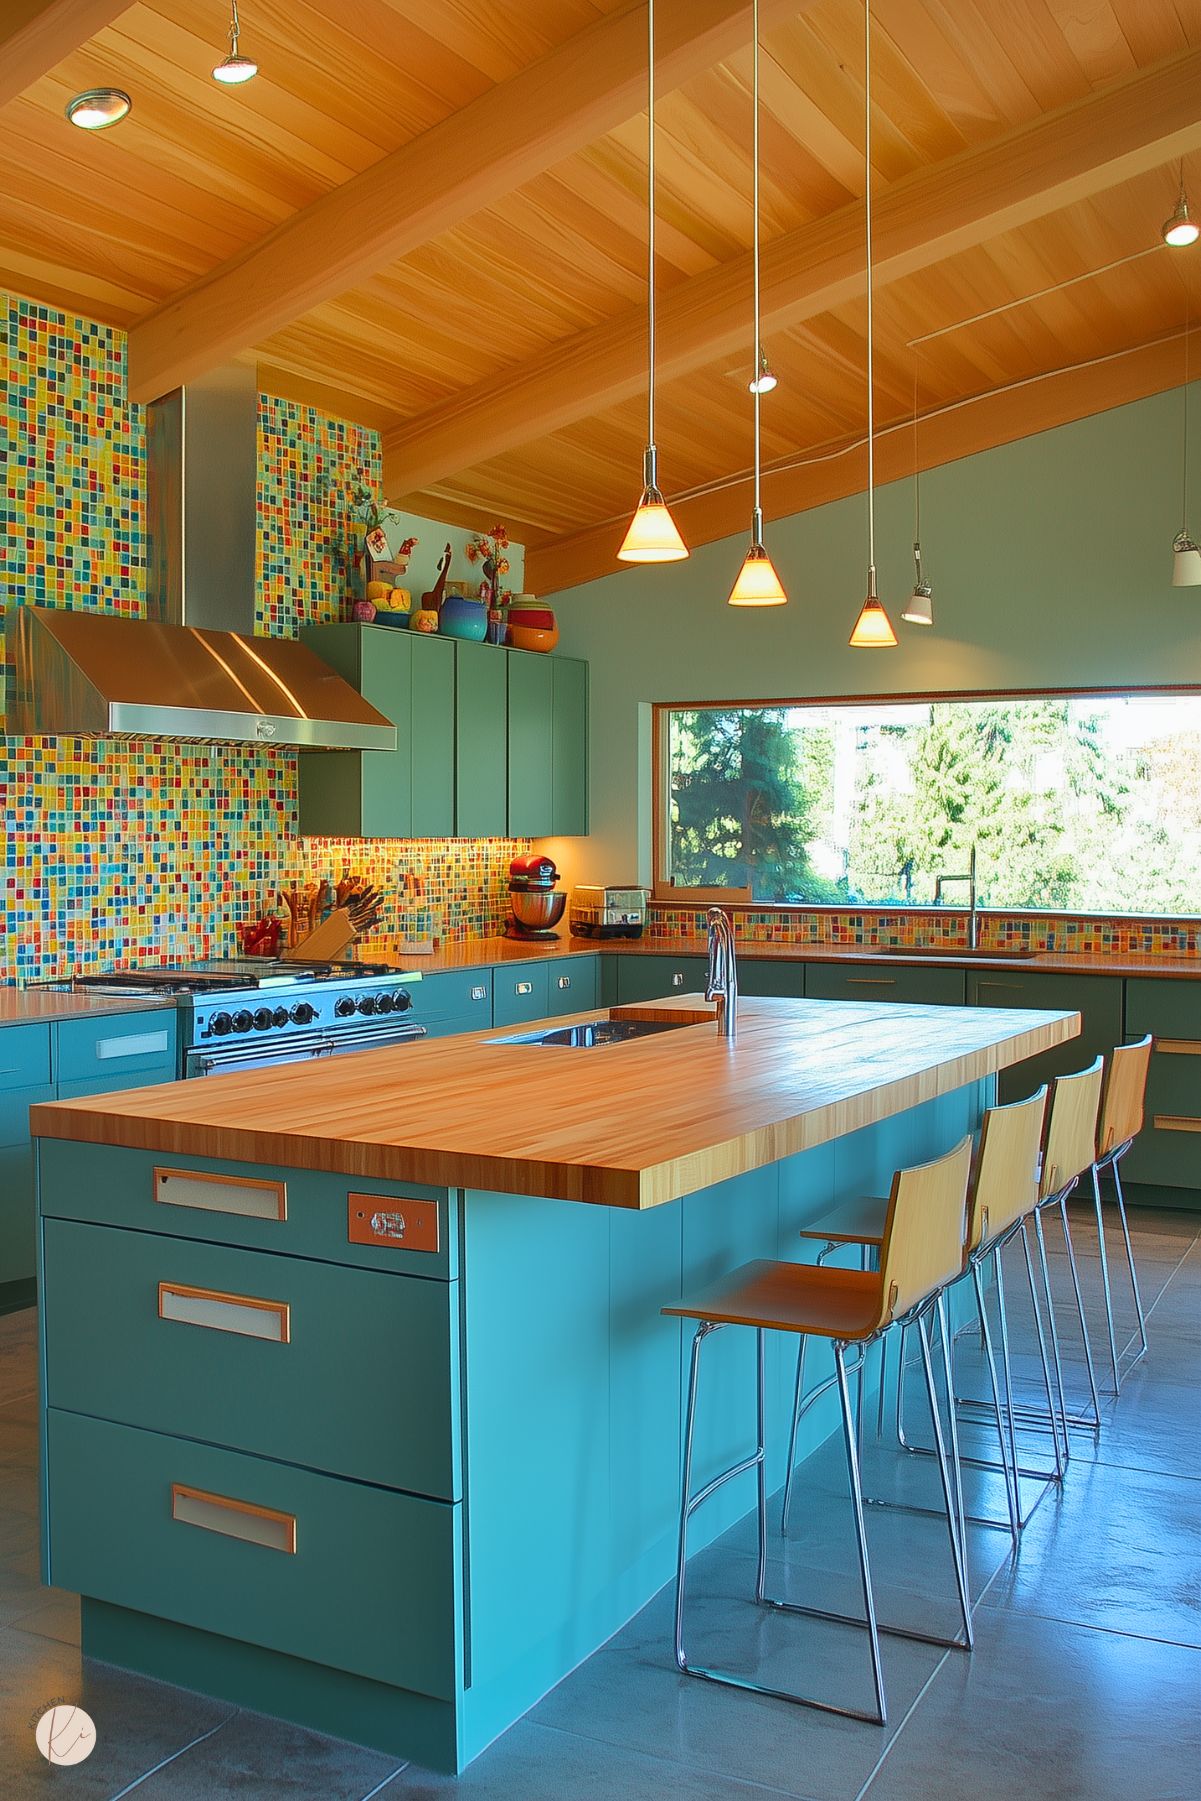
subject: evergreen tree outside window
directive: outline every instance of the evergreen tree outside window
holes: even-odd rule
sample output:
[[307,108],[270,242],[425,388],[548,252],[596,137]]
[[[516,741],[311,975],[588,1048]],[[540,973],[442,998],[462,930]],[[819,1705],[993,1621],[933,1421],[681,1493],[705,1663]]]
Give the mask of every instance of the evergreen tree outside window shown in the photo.
[[1003,909],[1175,915],[1201,913],[1201,692],[796,704],[660,709],[663,841],[656,875],[660,891],[726,890],[764,905],[932,905],[937,877],[966,872],[973,844],[978,851],[979,905]]

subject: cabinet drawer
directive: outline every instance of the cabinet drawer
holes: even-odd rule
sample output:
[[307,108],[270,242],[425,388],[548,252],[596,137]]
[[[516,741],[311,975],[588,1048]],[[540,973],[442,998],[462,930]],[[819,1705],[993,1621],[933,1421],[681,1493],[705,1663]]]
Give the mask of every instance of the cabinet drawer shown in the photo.
[[1192,1041],[1201,1041],[1201,983],[1189,979],[1175,980],[1160,978],[1129,978],[1126,983],[1125,1033],[1132,1040],[1151,1032],[1158,1038]]
[[493,1025],[500,1027],[545,1018],[551,1011],[549,978],[551,973],[546,965],[507,965],[493,970]]
[[52,1406],[293,1462],[335,1474],[444,1499],[459,1498],[458,1285],[52,1218],[45,1223],[45,1290],[48,1313],[47,1396]]
[[599,980],[598,959],[594,957],[574,957],[551,965],[548,970],[549,995],[547,1011],[549,1015],[575,1013],[595,1008],[598,1003],[598,984]]
[[11,1088],[24,1088],[49,1082],[51,1078],[50,1043],[50,1024],[32,1024],[0,1026],[0,1096]]
[[[98,1091],[104,1091],[106,1081],[118,1087],[118,1079],[135,1072],[168,1070],[174,1076],[177,1046],[177,1017],[173,1008],[162,1008],[141,1013],[60,1021],[56,1023],[54,1057],[55,1079],[62,1083],[94,1078]],[[154,1075],[147,1074],[146,1081],[154,1081]]]
[[675,994],[703,992],[707,976],[707,964],[705,958],[649,955],[616,956],[618,1001],[622,1004],[661,998]]
[[453,1699],[462,1662],[460,1508],[450,1503],[431,1501],[50,1408],[46,1415],[47,1463],[50,1472],[48,1581],[81,1594],[442,1699]]
[[805,966],[799,962],[744,958],[739,959],[738,974],[740,992],[750,996],[776,996],[801,999],[805,991]]
[[805,969],[805,993],[808,998],[917,1004],[963,1005],[965,995],[964,971],[953,968],[861,963],[852,964],[810,963]]
[[[457,1192],[415,1184],[395,1184],[281,1167],[229,1164],[220,1161],[52,1139],[38,1140],[39,1204],[43,1216],[134,1228],[176,1238],[208,1241],[429,1278],[449,1279],[457,1274]],[[352,1195],[380,1200],[384,1210],[399,1211],[406,1229],[383,1245],[355,1242],[350,1238]],[[415,1200],[433,1204],[438,1219],[435,1233],[426,1232],[416,1248],[407,1230],[406,1203]]]
[[1004,1102],[1026,1096],[1056,1075],[1086,1068],[1098,1054],[1107,1056],[1122,1039],[1123,984],[1120,979],[1039,972],[971,970],[967,975],[969,1005],[1076,1011],[1081,1015],[1082,1033],[1049,1050],[1000,1072],[998,1079],[998,1097]]
[[[1125,1180],[1201,1190],[1201,1055],[1156,1049],[1151,1060],[1146,1094],[1144,1127],[1120,1165]],[[1191,1042],[1176,1038],[1168,1043]]]
[[472,970],[437,973],[425,977],[414,992],[414,1018],[431,1027],[446,1020],[471,1020],[471,1025],[455,1025],[458,1030],[486,1030],[492,1025],[492,971],[487,967]]

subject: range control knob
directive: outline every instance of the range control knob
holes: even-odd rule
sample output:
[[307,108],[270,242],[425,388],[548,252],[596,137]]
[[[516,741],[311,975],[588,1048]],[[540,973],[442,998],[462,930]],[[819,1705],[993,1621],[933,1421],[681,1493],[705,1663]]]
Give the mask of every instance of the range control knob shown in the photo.
[[401,989],[395,994],[394,1005],[397,1011],[406,1011],[412,1008],[413,999],[410,991]]
[[347,1018],[355,1013],[355,1002],[351,996],[343,996],[335,1004],[335,1015],[340,1018]]
[[280,1028],[285,1027],[289,1022],[289,1014],[286,1007],[280,1006],[274,1010],[272,1017],[272,1022],[275,1028]]
[[273,1024],[273,1013],[271,1008],[261,1007],[254,1012],[253,1019],[254,1027],[258,1030],[269,1030]]
[[312,1022],[316,1016],[316,1008],[309,1002],[299,1002],[291,1008],[290,1018],[295,1024],[306,1025]]
[[232,1030],[232,1021],[229,1012],[218,1012],[211,1018],[210,1029],[214,1035],[226,1035]]
[[233,1015],[232,1022],[233,1030],[238,1033],[247,1032],[253,1028],[254,1020],[250,1011],[243,1009],[238,1011]]
[[366,1016],[374,1014],[376,1010],[376,1001],[374,996],[370,995],[364,995],[358,1002],[358,1009],[359,1013]]
[[395,999],[389,992],[382,992],[376,998],[375,1011],[380,1014],[384,1014],[392,1012],[395,1006]]

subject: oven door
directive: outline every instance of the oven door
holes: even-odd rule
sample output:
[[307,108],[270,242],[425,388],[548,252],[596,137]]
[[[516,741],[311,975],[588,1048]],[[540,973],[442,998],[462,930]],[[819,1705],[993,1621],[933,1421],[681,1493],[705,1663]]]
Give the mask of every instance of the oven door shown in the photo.
[[190,1048],[185,1055],[185,1078],[191,1078],[268,1067],[342,1054],[357,1050],[386,1048],[421,1039],[427,1035],[426,1028],[416,1023],[399,1023],[385,1027],[355,1026],[309,1033],[296,1033],[285,1039],[266,1039],[250,1042],[236,1040]]

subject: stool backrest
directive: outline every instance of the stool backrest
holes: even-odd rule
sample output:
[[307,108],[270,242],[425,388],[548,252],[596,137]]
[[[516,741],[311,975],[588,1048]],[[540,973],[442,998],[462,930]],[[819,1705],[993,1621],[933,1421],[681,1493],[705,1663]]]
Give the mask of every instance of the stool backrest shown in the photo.
[[1039,1197],[1039,1161],[1048,1092],[1045,1083],[1033,1096],[1019,1102],[990,1108],[985,1113],[968,1204],[966,1251],[971,1252],[992,1241],[1033,1210]]
[[1149,1034],[1138,1042],[1116,1047],[1109,1057],[1103,1086],[1096,1152],[1102,1156],[1137,1136],[1143,1125],[1145,1092],[1153,1043],[1153,1037]]
[[1040,1185],[1040,1200],[1067,1189],[1082,1172],[1090,1168],[1095,1156],[1096,1132],[1104,1068],[1103,1059],[1099,1056],[1088,1069],[1055,1078],[1052,1089]]
[[961,1273],[967,1184],[970,1171],[972,1140],[968,1135],[948,1155],[927,1164],[896,1172],[893,1180],[880,1255],[882,1322],[900,1317]]

